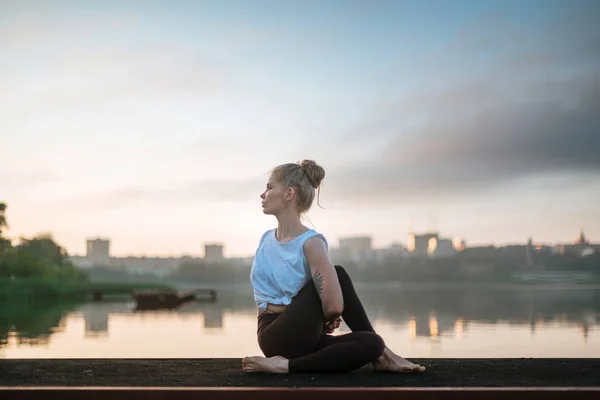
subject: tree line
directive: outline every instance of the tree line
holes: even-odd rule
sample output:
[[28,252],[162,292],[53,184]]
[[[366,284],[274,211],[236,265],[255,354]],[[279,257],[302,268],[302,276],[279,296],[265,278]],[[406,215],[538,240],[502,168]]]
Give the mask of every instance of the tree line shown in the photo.
[[20,237],[17,244],[13,244],[12,239],[5,237],[5,231],[9,227],[7,219],[7,204],[0,201],[0,278],[16,279],[21,278],[31,278],[56,279],[73,281],[86,280],[86,275],[70,262],[66,249],[56,243],[50,234],[41,234],[31,238]]

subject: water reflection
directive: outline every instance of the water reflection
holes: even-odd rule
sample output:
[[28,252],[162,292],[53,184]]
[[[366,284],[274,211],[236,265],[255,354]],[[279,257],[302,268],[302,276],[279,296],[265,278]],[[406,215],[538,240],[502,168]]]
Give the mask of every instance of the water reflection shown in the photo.
[[48,343],[50,336],[57,331],[61,331],[64,327],[65,315],[75,307],[73,303],[63,303],[43,304],[35,305],[23,303],[5,303],[0,306],[0,348],[6,345],[10,336],[13,336],[18,344],[43,344]]
[[223,327],[223,315],[225,308],[215,305],[210,305],[199,303],[193,303],[187,304],[176,310],[164,311],[135,311],[133,302],[107,302],[99,303],[86,303],[79,306],[73,314],[80,314],[85,323],[85,337],[98,337],[108,335],[109,329],[109,320],[111,316],[126,316],[137,317],[141,319],[150,321],[156,317],[161,317],[160,319],[169,319],[176,318],[185,319],[190,316],[197,317],[203,317],[203,326],[206,331],[221,331]]
[[[600,290],[539,290],[413,289],[361,287],[359,293],[376,328],[390,346],[411,357],[600,357],[600,336],[593,331],[599,324]],[[218,302],[212,303],[189,302],[176,310],[154,311],[135,311],[133,302],[104,302],[77,304],[68,303],[37,305],[13,304],[0,307],[0,356],[5,358],[96,357],[236,357],[259,352],[256,342],[256,310],[249,290],[220,290]],[[343,324],[337,333],[349,332],[348,327]]]

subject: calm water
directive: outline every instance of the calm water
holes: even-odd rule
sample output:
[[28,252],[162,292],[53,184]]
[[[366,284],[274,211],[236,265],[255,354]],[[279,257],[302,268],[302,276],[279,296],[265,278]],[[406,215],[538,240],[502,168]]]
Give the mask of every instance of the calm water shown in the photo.
[[[361,285],[358,290],[375,328],[385,339],[389,347],[408,357],[600,357],[600,290],[543,291],[539,290],[436,290],[430,289],[408,290],[400,288]],[[217,303],[190,303],[175,311],[135,312],[133,302],[107,302],[72,305],[52,304],[33,308],[21,304],[0,306],[0,358],[166,358],[235,357],[261,354],[256,342],[256,313],[250,292],[245,287],[237,290],[220,290]],[[337,333],[349,332],[344,324]]]

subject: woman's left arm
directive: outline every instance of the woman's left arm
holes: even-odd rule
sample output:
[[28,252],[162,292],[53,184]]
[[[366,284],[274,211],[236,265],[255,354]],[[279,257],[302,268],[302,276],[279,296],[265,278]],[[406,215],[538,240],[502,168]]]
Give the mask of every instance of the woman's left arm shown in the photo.
[[305,256],[310,267],[313,283],[321,299],[323,312],[326,321],[336,320],[342,313],[344,308],[343,297],[336,270],[330,260],[327,251],[324,241],[318,237],[312,237],[305,242],[304,247]]

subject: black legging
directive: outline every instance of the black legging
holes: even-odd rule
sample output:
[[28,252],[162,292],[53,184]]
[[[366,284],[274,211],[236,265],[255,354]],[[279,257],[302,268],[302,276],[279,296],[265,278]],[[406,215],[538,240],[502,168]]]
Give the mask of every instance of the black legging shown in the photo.
[[343,295],[344,307],[342,318],[353,332],[342,335],[328,335],[323,332],[324,318],[321,301],[312,281],[305,285],[293,299],[290,305],[280,314],[262,313],[258,318],[258,344],[266,357],[281,356],[289,359],[289,372],[348,372],[359,368],[377,359],[383,353],[385,346],[383,339],[376,334],[356,293],[352,282],[347,272],[340,266],[335,266]]

